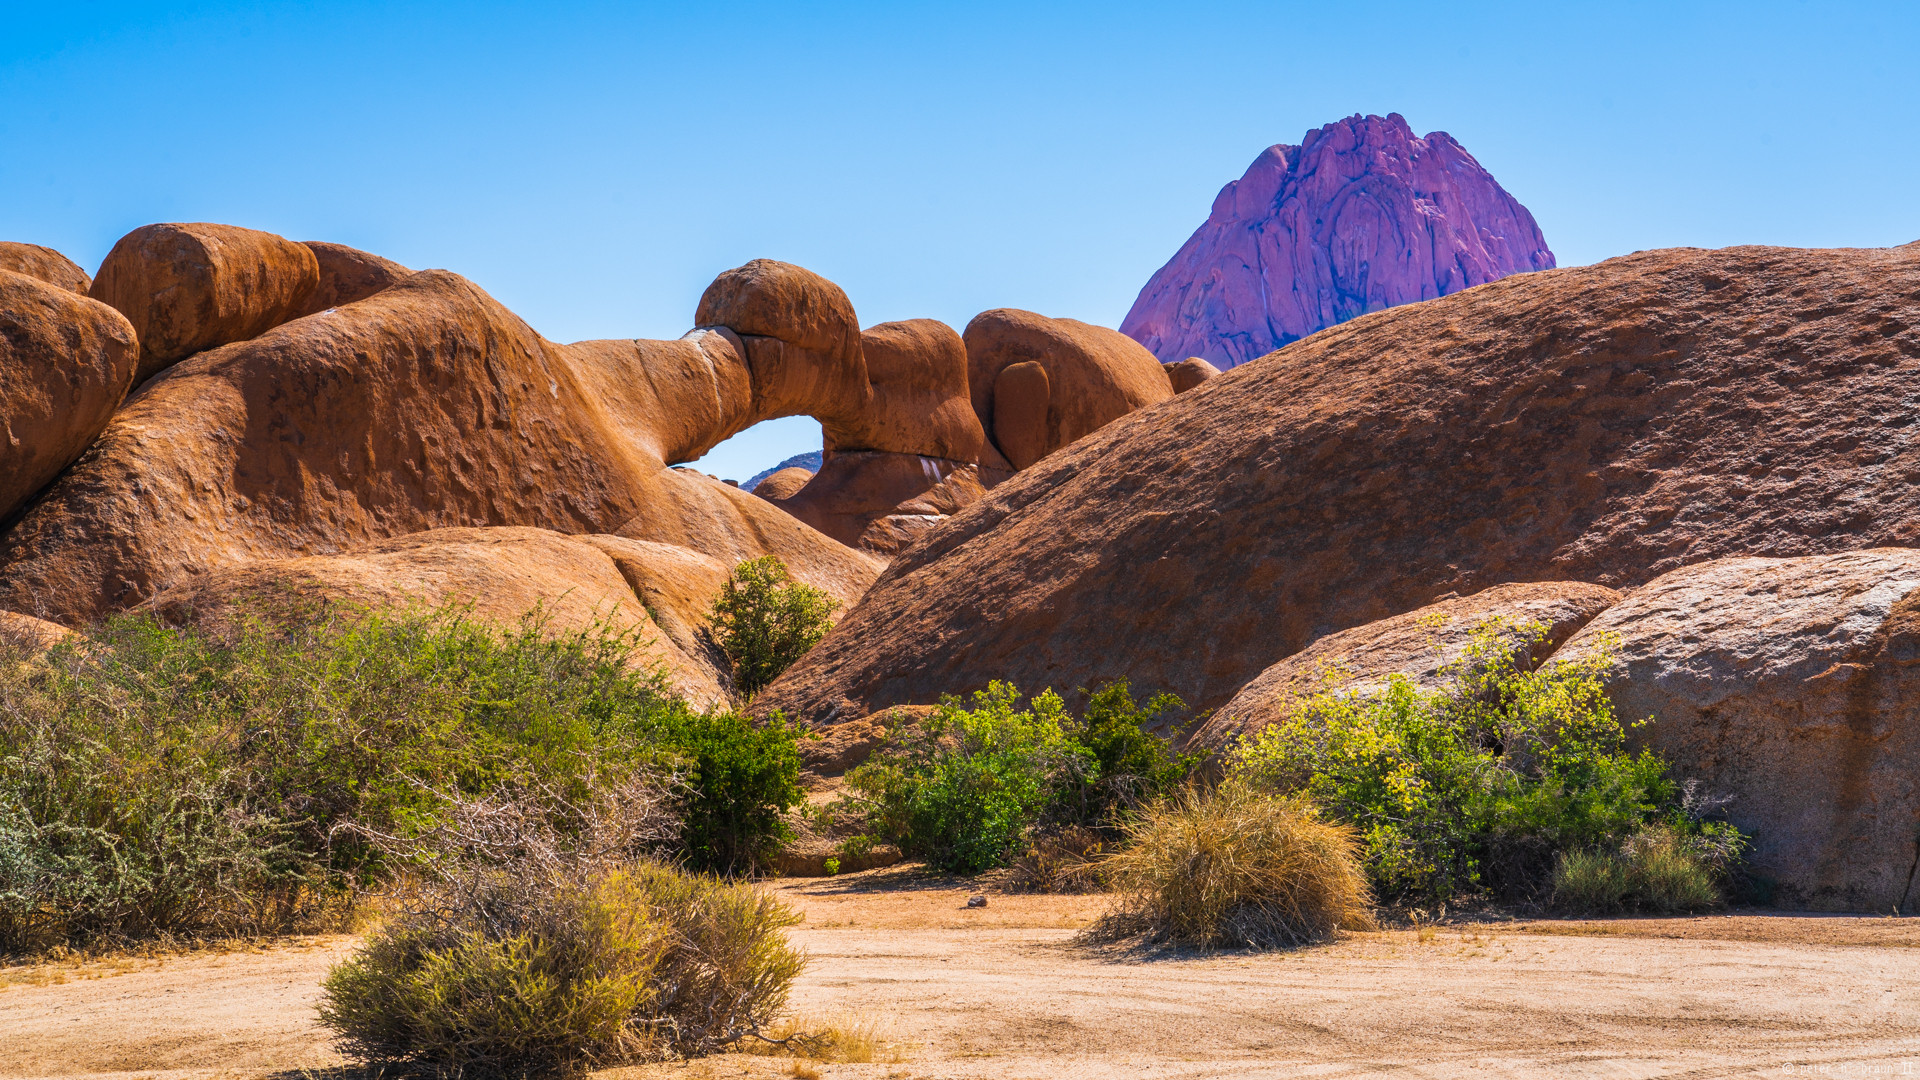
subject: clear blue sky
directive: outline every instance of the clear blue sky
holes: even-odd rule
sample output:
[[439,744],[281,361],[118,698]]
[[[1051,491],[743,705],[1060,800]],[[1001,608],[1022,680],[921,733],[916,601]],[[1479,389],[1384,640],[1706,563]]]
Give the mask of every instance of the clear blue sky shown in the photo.
[[[0,5],[0,237],[54,245],[92,271],[117,237],[144,222],[206,219],[361,246],[418,268],[447,267],[470,277],[553,339],[678,336],[714,274],[758,255],[803,263],[844,285],[865,323],[930,315],[960,327],[978,310],[1011,305],[1115,325],[1146,280],[1203,219],[1213,194],[1267,146],[1349,113],[1401,111],[1418,132],[1450,131],[1535,213],[1563,266],[1674,244],[1890,245],[1920,239],[1920,3],[1311,4],[713,5],[234,3]],[[818,425],[798,419],[755,429],[707,459],[709,471],[739,479],[789,453],[818,446]]]

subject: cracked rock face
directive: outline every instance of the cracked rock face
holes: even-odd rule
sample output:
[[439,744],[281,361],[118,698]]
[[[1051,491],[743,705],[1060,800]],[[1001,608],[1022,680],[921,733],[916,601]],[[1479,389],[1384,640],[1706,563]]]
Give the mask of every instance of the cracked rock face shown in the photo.
[[1169,364],[1194,355],[1225,369],[1361,314],[1450,294],[1518,272],[1553,268],[1556,261],[1532,216],[1458,142],[1442,131],[1418,139],[1398,113],[1386,117],[1357,115],[1308,133],[1300,146],[1274,145],[1260,155],[1242,178],[1223,187],[1207,220],[1143,289],[1120,328]]

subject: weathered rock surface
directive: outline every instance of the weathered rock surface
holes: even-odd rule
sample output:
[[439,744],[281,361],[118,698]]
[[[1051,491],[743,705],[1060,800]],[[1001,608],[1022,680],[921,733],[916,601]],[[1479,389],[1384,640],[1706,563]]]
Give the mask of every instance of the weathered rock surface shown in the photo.
[[1171,397],[1174,392],[1158,359],[1118,331],[1069,319],[1055,319],[1016,309],[994,309],[974,317],[963,334],[968,359],[971,403],[980,423],[1015,469],[1025,469],[1041,458],[1138,409]]
[[794,466],[776,470],[749,488],[756,495],[776,502],[787,498],[802,489],[816,474],[805,468]]
[[340,244],[310,241],[303,243],[315,256],[318,276],[315,288],[297,314],[302,317],[370,297],[411,275],[413,271],[389,259]]
[[310,248],[269,233],[226,225],[194,223],[145,225],[119,240],[99,268],[89,295],[124,313],[137,332],[142,353],[136,383],[191,355],[221,345],[250,339],[303,313],[319,279],[318,263]]
[[752,494],[687,469],[673,468],[646,473],[641,477],[642,508],[615,531],[617,536],[685,548],[715,558],[730,568],[741,561],[771,554],[781,556],[796,578],[832,593],[845,611],[872,584],[885,562],[870,554],[848,548]]
[[802,741],[799,747],[805,773],[811,781],[826,780],[841,776],[869,759],[874,752],[884,746],[895,727],[916,728],[925,723],[936,711],[934,706],[903,706],[864,717],[841,722],[817,730],[814,737]]
[[1555,655],[1582,657],[1612,639],[1616,660],[1609,690],[1623,718],[1656,718],[1636,733],[1674,762],[1678,776],[1702,780],[1708,793],[1734,798],[1725,811],[1732,822],[1753,833],[1752,868],[1777,882],[1779,904],[1827,910],[1912,911],[1920,899],[1913,871],[1920,853],[1920,591],[1920,550],[1883,548],[1785,559],[1736,557],[1681,568],[1649,582],[1590,623]]
[[1470,596],[1444,600],[1405,613],[1329,635],[1266,669],[1209,718],[1190,740],[1190,748],[1218,752],[1238,737],[1284,721],[1298,700],[1332,688],[1361,695],[1386,687],[1388,675],[1404,674],[1425,690],[1441,685],[1445,668],[1461,658],[1475,629],[1493,619],[1503,619],[1510,631],[1533,622],[1545,626],[1545,636],[1531,646],[1532,660],[1542,660],[1595,617],[1620,600],[1622,594],[1603,586],[1572,582],[1541,582],[1498,585]]
[[39,245],[0,240],[0,269],[26,275],[81,295],[87,295],[91,284],[88,275],[76,264],[56,250]]
[[825,534],[851,546],[883,556],[895,555],[937,524],[975,502],[985,493],[977,467],[944,459],[894,452],[827,452],[821,470],[791,495],[775,500],[778,506]]
[[[766,419],[805,414],[822,422],[825,461],[805,487],[776,496],[779,506],[834,538],[879,554],[891,554],[927,528],[929,521],[962,507],[982,490],[976,470],[986,439],[970,403],[968,353],[959,335],[939,321],[923,319],[881,324],[860,332],[851,302],[837,286],[801,268],[768,260],[758,260],[719,276],[702,298],[695,322],[739,335],[751,386],[750,406],[725,425],[724,436]],[[697,453],[667,459],[691,460]]]
[[1274,145],[1260,155],[1242,178],[1220,190],[1207,220],[1143,289],[1120,328],[1167,362],[1195,355],[1227,369],[1355,316],[1391,306],[1440,297],[1514,273],[1555,267],[1555,260],[1531,214],[1449,135],[1439,131],[1418,139],[1400,115],[1351,117],[1308,133],[1300,146]]
[[9,650],[36,652],[50,648],[72,636],[72,630],[51,622],[18,613],[0,610],[0,650]]
[[1199,710],[1220,707],[1263,670],[1325,635],[1508,581],[1587,581],[1625,589],[1683,565],[1732,554],[1801,555],[1920,543],[1920,453],[1910,440],[1912,387],[1920,380],[1920,250],[1747,249],[1651,251],[1591,266],[1517,275],[1458,295],[1360,317],[1099,431],[1002,484],[901,556],[829,637],[761,696],[760,705],[812,720],[857,716],[1009,679],[1024,690],[1073,689],[1123,675],[1141,689],[1171,689]]
[[[724,326],[741,335],[772,338],[816,355],[839,369],[820,373],[824,379],[846,378],[849,369],[861,366],[860,327],[850,300],[837,285],[804,268],[774,260],[757,259],[719,275],[704,292],[696,310],[695,324],[702,327]],[[863,387],[848,382],[847,398],[863,397]],[[778,385],[770,385],[765,392],[775,398],[782,396]]]
[[860,338],[872,399],[857,426],[823,427],[826,451],[885,451],[946,460],[959,466],[977,463],[985,436],[970,403],[968,353],[961,336],[946,324],[929,318],[879,324],[862,332]]
[[1220,369],[1206,360],[1196,357],[1191,357],[1184,360],[1163,365],[1174,393],[1178,394],[1194,388],[1203,383],[1221,374]]
[[130,388],[138,361],[138,346],[130,323],[112,308],[45,279],[0,269],[0,523],[10,516],[84,452],[104,428]]
[[96,443],[0,540],[0,606],[73,624],[125,608],[198,573],[253,561],[347,551],[387,537],[450,526],[528,525],[570,533],[612,533],[689,548],[726,562],[778,553],[804,577],[812,566],[845,582],[870,580],[879,563],[843,547],[746,492],[662,466],[746,409],[753,389],[735,337],[727,332],[698,332],[675,342],[548,343],[474,285],[446,271],[424,271],[356,303],[297,320],[175,365],[129,398]]

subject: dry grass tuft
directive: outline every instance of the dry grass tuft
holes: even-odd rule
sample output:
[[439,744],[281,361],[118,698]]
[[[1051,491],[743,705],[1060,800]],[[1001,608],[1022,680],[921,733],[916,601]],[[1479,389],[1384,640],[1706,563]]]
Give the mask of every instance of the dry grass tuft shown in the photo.
[[1025,852],[1014,860],[1007,881],[1007,887],[1017,891],[1070,894],[1106,891],[1103,867],[1110,843],[1096,831],[1082,826],[1068,826],[1062,829],[1037,836],[1029,844]]
[[743,1042],[741,1048],[751,1054],[766,1056],[787,1056],[814,1061],[838,1063],[903,1063],[914,1045],[895,1036],[888,1026],[870,1015],[862,1013],[838,1013],[824,1018],[788,1017],[778,1022],[760,1038]]
[[1152,944],[1173,944],[1210,949],[1223,947],[1280,948],[1328,940],[1344,929],[1372,929],[1371,896],[1352,829],[1324,821],[1303,797],[1271,795],[1231,780],[1212,791],[1194,791],[1148,809],[1130,829],[1127,847],[1101,864],[1120,899],[1086,934],[1091,941],[1113,941],[1142,936]]

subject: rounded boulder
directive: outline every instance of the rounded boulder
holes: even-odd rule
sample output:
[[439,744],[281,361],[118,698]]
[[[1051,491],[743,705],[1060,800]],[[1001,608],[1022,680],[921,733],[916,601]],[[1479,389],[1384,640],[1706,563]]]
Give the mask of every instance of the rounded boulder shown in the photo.
[[78,458],[104,429],[131,386],[137,366],[138,348],[133,328],[122,315],[106,305],[36,277],[0,269],[0,457],[0,520],[4,520]]
[[1882,548],[1794,558],[1734,557],[1688,566],[1653,579],[1584,627],[1555,654],[1557,658],[1612,657],[1608,690],[1623,721],[1651,718],[1635,735],[1671,761],[1676,780],[1696,781],[1706,801],[1725,802],[1723,814],[1753,838],[1748,867],[1776,905],[1817,910],[1913,913],[1920,900],[1914,867],[1920,864],[1920,549]]
[[99,268],[90,295],[124,313],[140,338],[140,367],[135,381],[141,382],[184,358],[221,345],[248,340],[303,314],[320,280],[319,264],[311,248],[269,233],[227,225],[192,223],[147,225],[120,239]]
[[[994,433],[998,448],[1016,468],[1022,468],[1130,413],[1174,395],[1160,361],[1138,343],[1115,330],[1070,319],[1056,319],[1017,309],[996,309],[981,313],[968,324],[963,336],[968,355],[971,404],[984,429]],[[1002,425],[998,395],[1001,372],[1011,366],[1032,363],[1043,369],[1049,390],[1042,421],[1034,420],[1038,405],[1032,394],[1039,381],[1029,378],[1018,381],[1021,396],[1008,402],[1010,417],[1005,426],[1023,446],[1039,447],[1038,457],[1016,452],[998,440]]]
[[59,252],[43,246],[16,242],[0,241],[0,269],[26,275],[81,295],[87,295],[91,284],[88,275],[76,264]]

